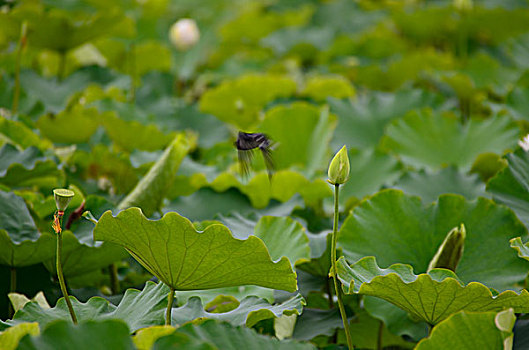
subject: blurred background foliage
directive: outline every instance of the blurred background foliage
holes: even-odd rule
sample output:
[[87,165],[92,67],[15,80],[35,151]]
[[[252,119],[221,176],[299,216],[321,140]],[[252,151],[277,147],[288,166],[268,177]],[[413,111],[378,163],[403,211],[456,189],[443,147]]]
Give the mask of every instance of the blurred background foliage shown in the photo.
[[[53,306],[59,295],[54,273],[50,223],[54,208],[51,188],[70,187],[79,195],[70,212],[82,205],[98,217],[107,209],[116,211],[134,202],[155,218],[174,210],[194,221],[219,220],[236,232],[252,233],[261,216],[289,216],[301,223],[309,240],[312,265],[298,266],[300,289],[308,304],[294,331],[294,338],[311,341],[321,347],[343,340],[336,311],[328,306],[326,275],[316,268],[324,257],[331,224],[332,192],[325,180],[329,158],[345,143],[351,162],[351,180],[343,187],[341,201],[342,220],[365,198],[392,187],[420,197],[426,206],[444,193],[456,193],[470,200],[480,197],[492,198],[508,205],[525,220],[527,198],[509,198],[509,183],[523,180],[509,178],[507,166],[521,156],[502,157],[518,148],[516,141],[529,132],[529,2],[522,0],[395,1],[391,0],[260,0],[112,0],[0,0],[0,201],[0,206],[20,220],[16,225],[0,224],[0,233],[6,242],[0,253],[12,258],[0,259],[0,281],[9,281],[10,271],[17,270],[17,291],[32,296],[42,289]],[[118,303],[127,287],[141,288],[151,276],[118,247],[92,241],[92,223],[76,220],[67,228],[65,273],[74,295],[84,301],[97,294]],[[382,319],[389,344],[408,348],[425,335],[425,328],[408,320],[402,325],[377,313],[383,307],[367,301],[365,310],[356,296],[348,301],[356,316],[358,335]],[[239,130],[267,133],[274,142],[276,173],[270,184],[261,157],[255,157],[251,177],[240,177],[233,143]],[[172,24],[183,17],[195,20],[201,39],[188,47],[174,47],[169,34]],[[182,139],[178,153],[155,176],[148,172],[175,138]],[[282,293],[251,289],[218,293],[238,296],[255,295],[280,302],[286,298]],[[0,283],[0,319],[7,319],[9,283]],[[114,263],[118,271],[120,290],[110,290],[112,283],[108,269]],[[157,192],[146,195],[133,190],[146,178]],[[263,321],[253,328],[274,335],[273,327]],[[378,334],[374,334],[359,347],[375,348]],[[200,294],[206,304],[215,296]],[[490,190],[485,185],[494,177]],[[187,301],[183,293],[178,303]]]

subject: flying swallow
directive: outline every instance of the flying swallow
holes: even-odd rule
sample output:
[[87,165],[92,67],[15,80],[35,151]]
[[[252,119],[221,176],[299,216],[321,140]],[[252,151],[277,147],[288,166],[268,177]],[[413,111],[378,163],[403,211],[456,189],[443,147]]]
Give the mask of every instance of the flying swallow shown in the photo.
[[259,149],[263,155],[269,178],[271,180],[273,172],[274,166],[271,153],[271,148],[272,142],[264,133],[246,133],[239,130],[237,141],[236,139],[235,145],[238,151],[238,158],[241,175],[245,177],[248,176],[250,169],[250,164],[252,160],[254,150]]

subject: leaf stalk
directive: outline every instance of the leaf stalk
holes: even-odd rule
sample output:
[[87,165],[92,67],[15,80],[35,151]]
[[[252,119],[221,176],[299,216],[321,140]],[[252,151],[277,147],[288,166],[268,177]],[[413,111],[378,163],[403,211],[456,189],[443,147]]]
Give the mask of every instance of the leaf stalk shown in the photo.
[[170,286],[170,291],[168,295],[168,303],[166,313],[166,318],[165,325],[171,325],[171,315],[172,307],[174,300],[175,289],[171,287]]
[[334,284],[335,291],[337,298],[340,312],[343,323],[347,341],[348,347],[350,350],[354,349],[353,345],[346,313],[342,298],[343,294],[341,290],[338,286],[337,273],[336,255],[337,233],[338,229],[339,209],[339,184],[335,184],[334,201],[334,213],[333,228],[332,239],[331,256],[332,272]]
[[61,258],[62,256],[62,228],[61,230],[62,222],[63,212],[59,211],[55,215],[55,221],[58,221],[58,225],[54,225],[54,228],[57,234],[57,257],[56,264],[57,274],[61,290],[67,304],[69,311],[71,317],[74,324],[77,324],[77,318],[70,300],[66,286],[66,283],[63,275]]

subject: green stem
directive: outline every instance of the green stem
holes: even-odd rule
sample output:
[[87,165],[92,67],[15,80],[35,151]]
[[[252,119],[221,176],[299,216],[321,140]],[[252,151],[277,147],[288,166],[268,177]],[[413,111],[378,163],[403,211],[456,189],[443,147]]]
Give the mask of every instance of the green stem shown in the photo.
[[378,350],[382,350],[383,338],[384,322],[382,321],[380,321],[378,332],[377,342],[377,346],[376,349]]
[[135,101],[136,89],[136,79],[137,81],[136,72],[136,61],[135,48],[135,44],[131,43],[129,49],[129,72],[131,80],[129,102],[133,103]]
[[70,300],[67,290],[62,270],[61,255],[62,257],[62,232],[57,233],[57,260],[56,262],[57,274],[59,281],[61,290],[67,304],[73,323],[77,325],[77,318]]
[[[10,293],[12,293],[16,292],[17,275],[15,267],[11,267],[10,270]],[[10,300],[9,303],[9,318],[11,318],[14,314],[14,309],[12,304]]]
[[333,226],[332,241],[331,254],[332,272],[334,284],[335,291],[338,301],[339,308],[344,327],[345,332],[349,349],[351,350],[354,349],[353,345],[346,313],[342,298],[342,292],[338,285],[337,275],[336,252],[337,235],[339,214],[339,184],[335,184],[334,205],[334,217]]
[[64,51],[60,51],[59,54],[59,58],[58,77],[58,81],[62,81],[64,79],[66,66],[66,52]]
[[175,289],[171,287],[170,286],[170,291],[168,297],[168,303],[166,313],[166,318],[165,325],[171,325],[171,313],[172,307],[174,300]]
[[16,56],[15,67],[15,82],[13,98],[12,107],[12,115],[17,114],[20,92],[20,70],[21,64],[22,52],[25,46],[26,37],[27,29],[27,23],[23,21],[21,28],[21,32],[18,44]]
[[460,13],[460,20],[461,20],[460,24],[459,33],[459,55],[462,61],[463,62],[467,62],[466,61],[468,54],[468,39],[467,20],[467,16],[465,12]]
[[113,263],[109,265],[109,271],[111,287],[112,293],[115,295],[119,293],[120,289],[118,275],[117,267],[115,263]]

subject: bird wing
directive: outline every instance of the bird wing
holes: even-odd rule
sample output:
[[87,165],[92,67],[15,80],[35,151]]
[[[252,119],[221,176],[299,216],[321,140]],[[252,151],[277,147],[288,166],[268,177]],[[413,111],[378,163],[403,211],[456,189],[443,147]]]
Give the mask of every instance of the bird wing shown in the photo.
[[260,149],[263,155],[269,178],[271,180],[274,170],[274,165],[272,157],[271,150],[269,147],[260,147]]
[[242,177],[246,178],[249,176],[250,170],[250,166],[253,156],[253,151],[251,150],[240,150],[239,148],[238,153],[239,169]]

